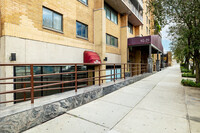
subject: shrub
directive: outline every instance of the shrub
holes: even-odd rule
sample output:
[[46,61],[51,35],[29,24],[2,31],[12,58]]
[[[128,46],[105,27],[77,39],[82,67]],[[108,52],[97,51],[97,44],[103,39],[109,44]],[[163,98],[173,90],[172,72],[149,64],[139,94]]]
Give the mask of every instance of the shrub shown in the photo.
[[197,84],[197,83],[191,80],[185,79],[184,79],[180,82],[185,86],[198,87],[200,88],[200,83]]
[[200,83],[195,84],[198,85],[196,86],[200,88]]
[[188,73],[184,73],[183,72],[182,77],[187,77],[196,78],[196,74]]
[[186,64],[185,63],[181,63],[180,66],[185,67],[186,67]]
[[192,71],[185,68],[186,67],[181,66],[181,72],[183,73],[187,73]]

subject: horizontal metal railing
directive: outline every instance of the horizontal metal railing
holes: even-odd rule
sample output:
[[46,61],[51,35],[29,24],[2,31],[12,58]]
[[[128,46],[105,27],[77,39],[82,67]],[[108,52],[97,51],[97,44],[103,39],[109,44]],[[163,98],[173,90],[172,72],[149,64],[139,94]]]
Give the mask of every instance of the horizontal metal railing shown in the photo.
[[[141,13],[140,15],[140,13],[136,7],[135,7],[131,1],[132,0],[123,0],[130,9],[134,14],[137,18],[138,16],[138,18],[142,23],[143,21],[143,17]],[[142,4],[141,2],[140,4]]]
[[[100,86],[103,82],[107,81],[114,81],[114,82],[119,79],[125,79],[128,72],[130,77],[137,75],[142,74],[147,72],[147,64],[137,63],[118,63],[114,64],[112,63],[100,64],[96,65],[92,64],[76,63],[77,64],[67,63],[58,63],[56,64],[0,64],[0,69],[7,67],[25,67],[25,66],[30,68],[30,74],[24,76],[2,77],[2,75],[0,75],[0,96],[10,94],[17,94],[22,93],[23,97],[24,98],[18,99],[14,99],[4,101],[0,101],[0,104],[13,102],[17,102],[31,100],[31,103],[34,103],[34,99],[36,99],[41,97],[43,96],[37,97],[36,98],[35,93],[40,92],[51,91],[56,90],[60,90],[61,93],[65,91],[66,90],[72,90],[72,89],[76,91],[77,93],[79,87],[80,88],[86,87],[92,85],[98,85]],[[75,71],[69,72],[50,73],[46,74],[34,74],[34,67],[38,67],[36,66],[73,66],[74,70]],[[72,80],[52,81],[39,81],[34,78],[41,77],[50,76],[50,77],[63,75],[68,75],[71,74],[73,75],[71,76]],[[94,70],[90,70],[78,71],[78,66],[93,66]],[[85,74],[93,73],[92,77],[86,76],[88,77],[78,77],[78,74],[82,74],[80,73]],[[11,85],[13,89],[11,90],[7,90],[5,86],[6,85]],[[21,85],[22,87],[17,89],[13,86],[17,86],[15,85]],[[106,74],[106,71],[111,71],[114,72],[110,74]],[[19,79],[26,79],[26,81],[15,81]],[[84,82],[88,83],[85,85],[79,85],[79,83],[83,83]],[[67,86],[67,84],[73,83],[73,86]],[[111,68],[107,69],[106,70],[106,66],[108,66]],[[31,97],[27,97],[27,94],[31,95],[29,96]],[[2,91],[3,88],[6,91]],[[116,70],[120,70],[120,72],[118,71]]]
[[143,1],[142,0],[138,0],[138,2],[143,9]]

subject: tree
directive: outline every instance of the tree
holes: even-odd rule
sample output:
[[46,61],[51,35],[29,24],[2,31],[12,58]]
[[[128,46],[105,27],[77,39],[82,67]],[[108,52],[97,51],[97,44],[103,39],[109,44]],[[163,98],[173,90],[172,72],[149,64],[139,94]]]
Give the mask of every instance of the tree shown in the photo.
[[[192,56],[193,57],[196,63],[196,82],[200,84],[200,40],[199,42],[200,34],[200,22],[199,24],[200,16],[200,0],[152,0],[148,2],[149,8],[150,10],[151,8],[155,19],[159,22],[159,24],[163,27],[169,23],[169,22],[175,24],[169,28],[174,29],[176,30],[170,30],[170,35],[175,38],[172,40],[176,43],[172,43],[178,46],[174,47],[174,52],[176,47],[178,51],[180,50],[183,52],[177,52],[178,56],[180,57],[178,53],[182,54],[182,53],[186,52],[186,63],[189,64],[189,60]],[[183,50],[178,47],[180,44],[184,46]]]

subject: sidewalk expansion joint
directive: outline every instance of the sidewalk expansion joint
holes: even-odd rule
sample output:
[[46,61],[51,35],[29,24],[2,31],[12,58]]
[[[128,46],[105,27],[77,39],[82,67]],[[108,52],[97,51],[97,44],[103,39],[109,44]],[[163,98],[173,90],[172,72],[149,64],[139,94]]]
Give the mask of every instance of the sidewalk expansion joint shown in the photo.
[[200,118],[198,117],[189,116],[188,118],[187,116],[187,119],[192,121],[200,123]]
[[105,102],[117,105],[129,108],[131,108],[131,109],[135,107],[133,107],[121,104],[115,103],[110,101],[99,99],[100,100],[104,102]]
[[76,118],[89,122],[102,127],[105,128],[109,129],[109,127],[107,127],[98,123],[91,121],[76,115],[68,113],[65,113]]
[[188,122],[189,128],[190,133],[191,133],[191,126],[190,121],[191,119],[188,112],[187,100],[186,95],[186,88],[182,87],[181,87],[184,91],[184,93],[185,97],[184,95],[185,100],[185,104],[186,112],[187,112],[186,117]]
[[144,108],[140,108],[142,107],[136,109],[140,110],[144,110],[155,113],[168,116],[180,118],[185,119],[187,119],[187,117],[181,116],[183,117],[179,116],[170,114],[162,112],[159,112],[157,111]]
[[[109,103],[122,106],[129,108],[131,108],[131,109],[135,107],[136,106],[139,101],[140,103],[140,100],[138,100],[138,101],[134,106],[130,106],[117,103],[105,100],[101,99],[99,99],[99,100]],[[142,98],[143,99],[147,93],[148,94],[151,90],[152,88],[153,90],[153,86],[150,90],[149,88],[148,90]],[[124,93],[126,94],[131,94],[129,93]],[[123,93],[125,92],[121,92]]]
[[132,110],[136,108],[135,107],[143,101],[147,96],[158,84],[158,83],[163,79],[159,80],[159,82],[155,84],[149,92],[145,95],[144,96],[140,101],[139,99],[139,101],[129,112],[116,123],[111,129],[111,130],[120,122],[132,111],[134,111]]

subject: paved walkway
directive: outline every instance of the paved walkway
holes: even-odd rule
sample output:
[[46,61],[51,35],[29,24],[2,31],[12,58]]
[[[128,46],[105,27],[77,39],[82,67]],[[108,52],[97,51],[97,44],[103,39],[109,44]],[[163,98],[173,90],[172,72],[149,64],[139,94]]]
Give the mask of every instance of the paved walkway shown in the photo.
[[41,125],[35,127],[25,132],[27,133],[73,133],[200,133],[200,89],[194,89],[190,88],[182,87],[180,83],[181,79],[179,67],[177,64],[173,66],[140,81],[125,87],[104,97],[72,110],[65,114]]

